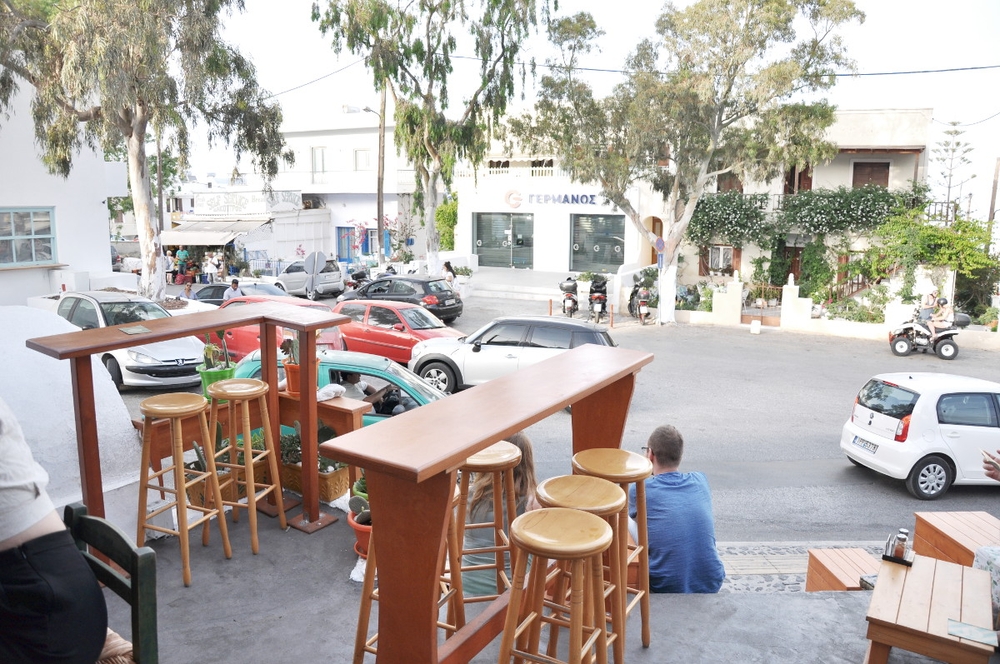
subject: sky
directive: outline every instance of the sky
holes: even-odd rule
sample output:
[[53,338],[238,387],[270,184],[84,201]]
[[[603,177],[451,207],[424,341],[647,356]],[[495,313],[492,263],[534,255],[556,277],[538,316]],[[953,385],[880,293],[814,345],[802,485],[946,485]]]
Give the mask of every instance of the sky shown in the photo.
[[[253,61],[258,70],[258,81],[282,103],[286,129],[322,124],[323,114],[348,106],[377,108],[378,96],[360,58],[347,52],[338,56],[310,18],[312,0],[245,0],[245,12],[228,18],[224,36]],[[864,23],[841,29],[850,57],[855,60],[858,73],[909,72],[999,66],[1000,0],[854,0],[867,17]],[[950,121],[958,121],[965,133],[958,139],[970,143],[972,163],[954,177],[952,199],[961,196],[964,210],[971,192],[971,214],[985,220],[988,214],[995,169],[1000,158],[1000,67],[992,69],[870,76],[842,77],[826,97],[843,110],[925,108],[934,109],[929,148],[943,140]],[[581,64],[596,68],[620,68],[630,50],[641,39],[655,36],[653,25],[663,5],[657,1],[560,0],[560,15],[589,10],[605,33],[600,50]],[[233,158],[223,150],[200,147],[192,156],[192,167],[197,176],[212,170],[225,174],[233,170]],[[528,43],[526,56],[541,61],[553,52],[541,34]],[[594,72],[589,75],[595,88],[608,90],[618,80],[615,74]],[[456,76],[475,73],[475,63],[457,63]],[[932,185],[939,180],[940,167],[930,164],[928,176]],[[959,191],[955,184],[966,180]]]

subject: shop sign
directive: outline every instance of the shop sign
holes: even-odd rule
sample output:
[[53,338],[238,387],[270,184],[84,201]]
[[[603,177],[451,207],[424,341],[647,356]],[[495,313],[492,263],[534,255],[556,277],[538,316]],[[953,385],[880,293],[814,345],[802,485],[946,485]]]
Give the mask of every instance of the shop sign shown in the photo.
[[[553,194],[528,194],[528,204],[536,204],[591,205],[598,205],[596,194],[574,194],[557,193]],[[512,208],[516,208],[520,207],[523,201],[523,196],[519,191],[513,190],[505,192],[504,199],[505,203]]]

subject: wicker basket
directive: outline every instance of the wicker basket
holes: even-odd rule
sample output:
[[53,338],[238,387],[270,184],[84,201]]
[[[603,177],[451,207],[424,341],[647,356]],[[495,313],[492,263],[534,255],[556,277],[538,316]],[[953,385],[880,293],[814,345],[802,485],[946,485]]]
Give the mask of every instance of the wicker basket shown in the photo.
[[[326,502],[330,502],[338,498],[349,490],[349,469],[345,467],[326,473],[319,473],[319,500]],[[281,464],[281,470],[282,488],[288,490],[302,494],[302,488],[301,465],[297,464]]]

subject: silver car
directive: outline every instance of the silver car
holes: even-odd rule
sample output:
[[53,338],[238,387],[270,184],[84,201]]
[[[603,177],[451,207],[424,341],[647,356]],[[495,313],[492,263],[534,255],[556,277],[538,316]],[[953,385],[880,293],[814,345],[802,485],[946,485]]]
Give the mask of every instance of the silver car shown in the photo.
[[292,295],[303,295],[312,300],[316,300],[321,296],[336,296],[341,294],[345,288],[343,276],[338,263],[331,259],[326,261],[326,265],[316,277],[312,289],[307,289],[310,274],[306,271],[304,261],[297,261],[287,266],[277,278],[275,285]]
[[[124,386],[147,387],[165,387],[197,384],[201,380],[196,368],[203,360],[204,343],[193,337],[188,336],[175,339],[108,351],[100,359],[109,372],[116,386],[120,389]],[[101,328],[117,325],[141,326],[143,321],[169,317],[169,313],[163,307],[147,298],[128,293],[104,291],[62,292],[56,313],[81,329]]]

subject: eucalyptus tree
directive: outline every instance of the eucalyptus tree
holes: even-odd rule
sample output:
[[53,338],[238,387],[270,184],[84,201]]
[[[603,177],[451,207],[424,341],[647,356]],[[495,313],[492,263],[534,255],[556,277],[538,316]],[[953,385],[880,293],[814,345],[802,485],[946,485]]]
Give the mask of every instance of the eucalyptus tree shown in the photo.
[[[463,159],[478,167],[489,147],[493,131],[514,94],[518,77],[523,81],[526,73],[524,64],[519,62],[523,44],[537,25],[539,11],[547,17],[549,0],[349,0],[325,0],[313,3],[313,16],[323,34],[331,35],[336,53],[345,49],[364,58],[377,89],[387,86],[395,100],[395,137],[397,148],[403,150],[415,169],[416,189],[414,204],[420,214],[427,237],[427,257],[432,269],[436,269],[440,238],[434,222],[440,184],[450,187],[456,163]],[[479,61],[478,77],[453,76],[453,63],[459,48]]]
[[[677,260],[685,233],[699,199],[716,177],[725,173],[764,181],[795,165],[802,167],[832,158],[836,148],[823,140],[824,132],[834,121],[834,108],[823,99],[808,100],[810,96],[834,86],[837,71],[851,67],[836,29],[844,23],[864,19],[851,0],[699,0],[681,10],[668,3],[655,25],[660,39],[641,41],[626,63],[623,82],[607,97],[598,100],[576,71],[578,57],[590,49],[600,32],[586,14],[554,22],[550,36],[563,55],[543,81],[534,114],[511,125],[515,135],[535,146],[548,145],[579,181],[599,183],[604,196],[625,211],[642,237],[654,245],[659,238],[645,226],[626,195],[638,183],[648,183],[663,194],[663,235],[666,270],[661,275],[661,293],[675,293]],[[669,322],[674,320],[673,297],[662,298],[660,316]]]
[[257,84],[254,66],[220,37],[223,15],[243,8],[243,0],[0,0],[0,111],[8,106],[21,83],[34,88],[32,107],[36,139],[43,152],[42,160],[51,172],[65,176],[71,171],[74,154],[84,146],[109,148],[126,145],[129,179],[143,265],[140,292],[155,299],[163,298],[165,281],[159,230],[152,220],[152,199],[145,138],[152,127],[174,132],[181,162],[188,156],[189,125],[204,122],[210,146],[219,142],[229,145],[238,159],[248,153],[257,171],[268,181],[277,174],[279,158],[291,162],[291,152],[283,152],[280,109]]

